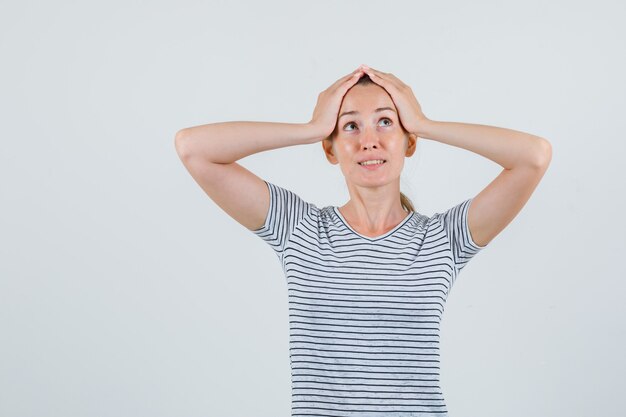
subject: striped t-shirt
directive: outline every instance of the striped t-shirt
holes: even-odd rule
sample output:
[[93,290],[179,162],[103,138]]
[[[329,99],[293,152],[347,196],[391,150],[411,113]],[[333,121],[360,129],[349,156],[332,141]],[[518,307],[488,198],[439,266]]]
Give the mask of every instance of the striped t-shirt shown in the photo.
[[253,232],[270,245],[280,260],[287,281],[290,334],[289,338],[292,388],[291,416],[377,417],[448,416],[439,380],[440,361],[439,336],[441,319],[447,297],[460,271],[475,254],[486,246],[479,246],[471,238],[467,221],[470,198],[442,213],[435,213],[431,218],[413,211],[393,229],[378,237],[363,236],[351,228],[334,205],[321,208],[302,199],[293,192],[265,180],[270,192],[270,205],[264,225]]

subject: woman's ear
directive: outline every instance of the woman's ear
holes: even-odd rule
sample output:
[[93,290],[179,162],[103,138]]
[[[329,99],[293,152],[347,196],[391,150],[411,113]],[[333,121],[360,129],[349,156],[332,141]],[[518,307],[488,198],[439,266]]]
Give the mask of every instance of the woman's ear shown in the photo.
[[407,139],[406,144],[407,142],[405,156],[409,157],[413,155],[415,153],[418,136],[412,133],[408,133],[406,137]]
[[326,156],[327,160],[333,165],[338,163],[338,161],[335,155],[334,150],[334,142],[332,139],[326,138],[322,140],[322,146]]

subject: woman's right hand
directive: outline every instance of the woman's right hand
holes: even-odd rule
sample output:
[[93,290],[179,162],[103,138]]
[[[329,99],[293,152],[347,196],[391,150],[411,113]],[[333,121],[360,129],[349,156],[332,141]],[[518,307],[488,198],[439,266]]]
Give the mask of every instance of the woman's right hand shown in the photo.
[[343,98],[346,93],[360,78],[364,74],[360,68],[341,78],[319,94],[316,106],[311,120],[308,124],[319,132],[321,141],[331,135],[335,128],[337,122],[338,114]]

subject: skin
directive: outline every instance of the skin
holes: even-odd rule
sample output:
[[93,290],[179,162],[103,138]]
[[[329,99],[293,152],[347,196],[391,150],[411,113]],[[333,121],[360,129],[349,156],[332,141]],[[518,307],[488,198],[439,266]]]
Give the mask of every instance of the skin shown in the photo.
[[[338,116],[347,111],[358,111],[356,115],[343,115],[337,119],[337,132],[335,138],[322,140],[323,149],[330,164],[338,164],[344,176],[350,196],[350,201],[338,209],[342,215],[356,231],[364,235],[373,237],[381,235],[392,229],[408,215],[400,203],[400,176],[404,166],[404,158],[412,156],[416,149],[417,137],[403,129],[394,102],[385,89],[375,84],[353,85],[345,95]],[[384,164],[375,170],[368,170],[359,165],[358,161],[370,159],[378,159],[379,156],[386,160]],[[379,107],[389,107],[394,110],[374,111]]]

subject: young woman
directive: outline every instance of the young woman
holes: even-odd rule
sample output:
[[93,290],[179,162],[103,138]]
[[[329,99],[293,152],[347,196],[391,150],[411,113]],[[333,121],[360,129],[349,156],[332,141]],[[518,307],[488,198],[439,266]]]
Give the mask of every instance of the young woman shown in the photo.
[[[292,416],[447,416],[447,411],[439,380],[439,327],[447,297],[463,266],[511,222],[528,200],[547,169],[551,159],[551,146],[547,140],[527,133],[490,126],[428,120],[410,88],[393,75],[363,66],[343,77],[320,94],[311,121],[304,124],[257,122],[222,122],[183,129],[177,133],[175,143],[178,154],[193,178],[216,204],[237,221],[268,243],[274,250],[282,264],[288,286],[292,380]],[[470,150],[503,166],[502,172],[477,195],[441,212],[428,217],[415,211],[409,199],[400,192],[400,178],[405,158],[414,154],[418,137]],[[296,193],[264,180],[235,162],[256,152],[321,141],[328,162],[340,165],[351,199],[343,206],[320,207],[299,197]]]

